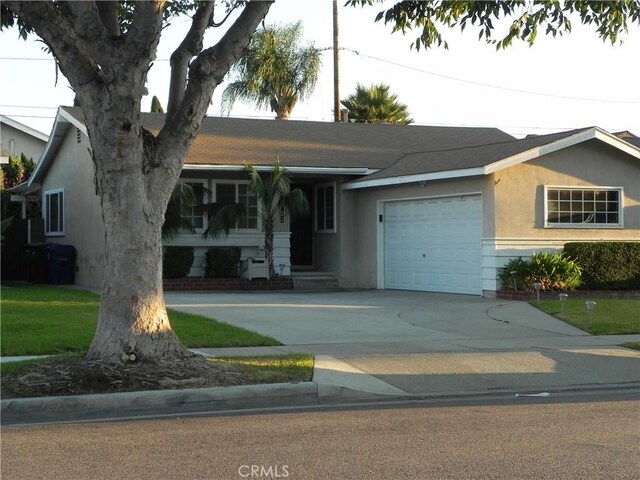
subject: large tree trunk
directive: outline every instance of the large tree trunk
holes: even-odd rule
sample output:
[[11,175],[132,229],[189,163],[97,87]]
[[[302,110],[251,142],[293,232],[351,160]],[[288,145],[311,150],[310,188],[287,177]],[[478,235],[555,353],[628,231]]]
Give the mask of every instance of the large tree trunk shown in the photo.
[[[171,328],[164,303],[162,283],[162,253],[161,228],[163,221],[162,209],[157,207],[151,212],[148,199],[140,198],[140,192],[126,182],[115,183],[114,188],[102,197],[105,232],[105,268],[97,331],[88,353],[89,358],[113,361],[154,361],[162,358],[183,357],[187,354]],[[169,189],[169,185],[157,188]]]
[[[100,200],[105,231],[105,267],[97,330],[88,354],[88,358],[112,361],[155,361],[162,358],[186,357],[189,353],[180,343],[171,328],[163,299],[162,278],[162,249],[161,230],[167,203],[177,178],[177,173],[165,172],[165,181],[157,182],[158,170],[146,167],[157,161],[153,147],[155,139],[139,125],[139,115],[112,106],[110,111],[87,122],[95,125],[89,132],[94,152],[96,183]],[[118,129],[113,128],[116,118],[130,118],[133,125]],[[104,108],[95,110],[105,112]]]
[[216,45],[201,51],[204,32],[212,19],[214,2],[198,2],[192,25],[176,56],[180,61],[171,64],[178,81],[172,82],[170,107],[163,127],[156,136],[142,128],[140,109],[142,97],[146,94],[147,74],[154,60],[161,33],[166,4],[163,0],[135,2],[132,17],[125,34],[121,34],[118,21],[118,2],[23,2],[7,0],[2,2],[27,25],[33,28],[53,52],[63,73],[69,81],[83,110],[95,168],[95,187],[100,201],[105,230],[105,268],[97,329],[87,357],[107,361],[153,361],[186,357],[190,355],[171,329],[163,299],[161,230],[168,201],[179,176],[187,154],[204,118],[214,90],[224,77],[269,9],[271,2],[253,1],[245,4],[241,13]]

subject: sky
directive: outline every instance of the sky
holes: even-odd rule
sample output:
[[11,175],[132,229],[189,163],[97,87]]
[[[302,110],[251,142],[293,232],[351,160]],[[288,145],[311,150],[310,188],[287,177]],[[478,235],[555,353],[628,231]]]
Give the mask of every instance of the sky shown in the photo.
[[[474,126],[496,127],[518,137],[530,134],[542,134],[596,125],[612,132],[628,130],[640,136],[640,27],[633,25],[621,44],[604,43],[592,27],[582,26],[575,18],[573,32],[562,37],[539,36],[532,48],[521,42],[501,52],[477,39],[478,30],[442,30],[450,49],[438,48],[417,51],[409,47],[418,32],[391,34],[391,26],[373,22],[382,6],[368,7],[339,7],[340,61],[340,97],[345,98],[355,91],[357,82],[367,86],[384,83],[406,104],[415,123],[419,125]],[[56,79],[55,63],[42,49],[43,44],[34,37],[24,41],[18,38],[17,30],[5,30],[0,35],[0,113],[49,134],[57,106],[73,104],[73,93],[61,73]],[[284,24],[301,21],[304,30],[303,43],[312,43],[321,50],[332,46],[332,2],[328,0],[277,0],[266,17],[266,24]],[[321,73],[313,95],[293,108],[291,120],[333,121],[333,56],[331,50],[324,50]],[[149,74],[148,85],[149,96],[143,99],[142,110],[150,110],[151,95],[157,95],[166,106],[168,90],[169,68],[168,58],[189,26],[188,19],[178,19],[164,30],[156,61]],[[230,113],[232,117],[273,119],[273,112],[238,101]],[[208,115],[221,116],[220,100],[226,81],[216,89]],[[206,37],[205,46],[211,46],[220,36],[220,29],[213,29]]]

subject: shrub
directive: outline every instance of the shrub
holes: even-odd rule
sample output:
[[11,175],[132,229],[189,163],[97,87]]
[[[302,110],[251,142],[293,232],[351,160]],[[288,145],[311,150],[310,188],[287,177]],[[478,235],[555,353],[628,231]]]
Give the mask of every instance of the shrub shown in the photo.
[[533,284],[537,282],[541,284],[541,290],[572,290],[581,285],[581,269],[576,262],[563,253],[538,252],[534,254],[528,261],[521,258],[511,259],[498,273],[504,289],[514,289],[512,271],[515,275],[518,289],[529,291],[533,289]]
[[506,265],[498,270],[498,277],[504,290],[514,290],[523,289],[524,281],[528,274],[528,263],[520,257],[515,258],[511,258]]
[[193,247],[184,247],[170,246],[164,248],[163,257],[163,278],[183,278],[187,276],[193,263],[194,257],[194,251]]
[[636,242],[574,242],[565,244],[564,251],[578,262],[582,268],[582,281],[584,289],[602,290],[640,289],[640,243]]
[[239,275],[238,266],[241,253],[241,247],[212,247],[207,250],[206,255],[206,276],[209,277],[225,278],[238,277]]

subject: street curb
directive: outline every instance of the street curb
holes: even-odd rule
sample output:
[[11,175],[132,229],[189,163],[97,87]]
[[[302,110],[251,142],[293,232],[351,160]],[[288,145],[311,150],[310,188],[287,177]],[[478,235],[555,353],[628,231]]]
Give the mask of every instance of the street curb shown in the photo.
[[624,391],[640,390],[640,384],[636,382],[621,384],[590,384],[531,388],[499,389],[468,391],[455,391],[399,395],[385,394],[358,390],[345,386],[312,382],[303,382],[192,389],[150,391],[53,397],[44,397],[17,399],[7,399],[0,401],[0,419],[3,426],[25,424],[75,422],[116,419],[173,415],[177,416],[202,413],[295,407],[331,406],[359,404],[363,405],[382,402],[466,399],[503,396],[516,397],[516,393],[524,394],[544,391],[553,395],[557,394],[607,390]]
[[27,423],[78,421],[163,414],[182,414],[206,411],[222,411],[227,410],[311,405],[318,404],[318,385],[314,382],[249,385],[192,389],[131,392],[54,397],[43,397],[19,399],[7,399],[0,401],[0,418],[3,425]]

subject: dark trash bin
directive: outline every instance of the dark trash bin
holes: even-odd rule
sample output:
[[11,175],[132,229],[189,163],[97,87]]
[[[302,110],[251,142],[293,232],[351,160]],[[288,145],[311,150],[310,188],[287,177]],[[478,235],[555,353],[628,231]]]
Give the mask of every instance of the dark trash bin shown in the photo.
[[51,284],[73,284],[75,280],[76,248],[70,245],[51,245],[47,247],[47,260],[48,282]]
[[29,244],[25,246],[26,268],[26,280],[31,283],[39,284],[43,284],[47,283],[47,247],[50,245],[42,243],[43,244]]

